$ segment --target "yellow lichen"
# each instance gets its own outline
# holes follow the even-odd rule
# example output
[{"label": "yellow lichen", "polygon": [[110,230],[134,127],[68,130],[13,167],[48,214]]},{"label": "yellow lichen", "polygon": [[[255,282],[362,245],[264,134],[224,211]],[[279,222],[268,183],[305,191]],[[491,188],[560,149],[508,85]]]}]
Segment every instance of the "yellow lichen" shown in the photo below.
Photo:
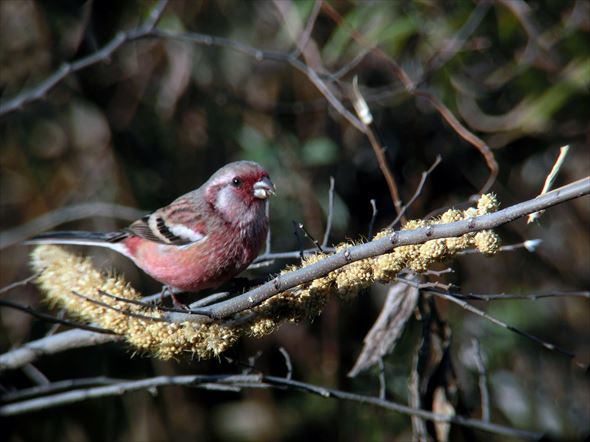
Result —
[{"label": "yellow lichen", "polygon": [[479,215],[482,215],[495,212],[499,209],[499,202],[494,194],[483,194],[479,199],[477,205],[477,210]]},{"label": "yellow lichen", "polygon": [[500,245],[500,240],[497,234],[490,230],[485,230],[476,233],[474,239],[474,244],[480,252],[487,255],[491,255],[495,254],[498,250]]},{"label": "yellow lichen", "polygon": [[460,210],[450,209],[441,215],[440,219],[441,223],[449,223],[459,221],[463,219],[463,214]]}]

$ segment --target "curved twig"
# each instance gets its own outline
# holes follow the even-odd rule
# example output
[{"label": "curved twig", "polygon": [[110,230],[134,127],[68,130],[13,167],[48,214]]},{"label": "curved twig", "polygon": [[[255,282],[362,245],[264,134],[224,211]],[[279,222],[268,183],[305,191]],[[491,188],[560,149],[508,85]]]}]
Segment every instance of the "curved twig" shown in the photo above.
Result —
[{"label": "curved twig", "polygon": [[38,85],[32,89],[22,92],[15,97],[0,105],[0,116],[13,112],[32,102],[36,101],[44,97],[67,77],[71,74],[101,62],[108,60],[114,52],[126,43],[132,41],[142,38],[151,33],[151,32],[160,20],[169,0],[159,0],[150,12],[149,16],[145,23],[138,27],[129,31],[117,33],[115,37],[99,50],[74,62],[61,64],[61,67]]},{"label": "curved twig", "polygon": [[[539,439],[542,434],[534,432],[512,428],[480,420],[458,416],[442,415],[371,396],[356,394],[294,380],[286,377],[268,376],[260,374],[225,374],[220,375],[202,375],[160,376],[146,379],[116,382],[109,385],[74,390],[4,405],[0,407],[0,416],[16,415],[78,402],[94,398],[122,395],[128,392],[143,390],[152,390],[159,387],[170,386],[185,386],[213,390],[226,389],[233,386],[237,392],[245,388],[256,389],[278,388],[309,393],[326,398],[338,399],[370,405],[411,416],[415,415],[435,422],[448,422],[493,433],[529,439]],[[52,388],[50,383],[46,388]]]}]

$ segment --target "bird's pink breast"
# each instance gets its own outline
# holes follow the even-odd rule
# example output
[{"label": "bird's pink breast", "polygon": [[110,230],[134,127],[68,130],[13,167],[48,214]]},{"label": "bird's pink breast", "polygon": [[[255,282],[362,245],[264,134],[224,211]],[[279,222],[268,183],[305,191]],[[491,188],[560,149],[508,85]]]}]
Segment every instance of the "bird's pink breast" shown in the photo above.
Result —
[{"label": "bird's pink breast", "polygon": [[235,232],[227,231],[223,234],[211,233],[205,239],[185,248],[160,244],[137,237],[131,237],[125,240],[125,245],[138,266],[155,279],[165,284],[183,291],[195,292],[203,289],[215,287],[230,279],[245,269],[256,256],[266,235],[266,224],[252,235],[245,232]]}]

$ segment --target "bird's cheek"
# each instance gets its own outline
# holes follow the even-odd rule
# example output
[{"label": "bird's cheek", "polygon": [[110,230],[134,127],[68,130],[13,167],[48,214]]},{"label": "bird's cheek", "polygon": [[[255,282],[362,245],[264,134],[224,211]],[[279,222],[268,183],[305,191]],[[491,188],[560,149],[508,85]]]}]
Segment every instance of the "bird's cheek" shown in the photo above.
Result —
[{"label": "bird's cheek", "polygon": [[232,193],[230,188],[225,187],[219,190],[216,196],[215,201],[215,206],[219,211],[225,212],[227,208],[231,206]]},{"label": "bird's cheek", "polygon": [[244,202],[243,197],[237,189],[227,187],[220,190],[217,195],[215,206],[217,210],[224,214],[228,218],[232,219],[240,215],[240,213],[244,208]]}]

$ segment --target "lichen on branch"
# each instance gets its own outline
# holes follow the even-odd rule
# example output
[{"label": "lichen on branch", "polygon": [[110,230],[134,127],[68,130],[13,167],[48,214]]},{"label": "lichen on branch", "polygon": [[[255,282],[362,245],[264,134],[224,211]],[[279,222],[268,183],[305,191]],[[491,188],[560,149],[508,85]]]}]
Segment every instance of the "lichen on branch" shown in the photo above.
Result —
[{"label": "lichen on branch", "polygon": [[[421,244],[401,246],[384,255],[355,261],[318,278],[277,294],[259,305],[227,319],[203,323],[189,321],[173,322],[168,320],[167,313],[152,306],[135,304],[105,296],[104,292],[131,301],[140,301],[142,296],[119,276],[105,274],[94,267],[89,259],[73,255],[60,247],[51,245],[38,246],[32,253],[32,266],[40,275],[37,282],[46,295],[48,302],[63,307],[72,315],[123,336],[138,351],[152,354],[158,358],[167,359],[187,354],[200,358],[209,358],[217,356],[230,347],[242,336],[263,336],[269,334],[283,321],[299,321],[312,318],[320,314],[329,297],[348,298],[355,296],[360,290],[378,282],[385,283],[392,281],[401,270],[410,269],[419,272],[427,270],[432,264],[452,257],[459,251],[474,247],[487,255],[493,255],[499,248],[499,239],[494,231],[485,230],[476,233],[471,232],[459,237],[430,240]],[[434,219],[409,221],[404,227],[404,231],[467,219],[496,211],[499,205],[493,195],[482,195],[476,207],[463,211],[452,209]],[[310,265],[324,259],[326,255],[319,253],[305,258],[300,265],[283,269],[282,274]],[[345,242],[336,246],[337,251],[345,250],[354,244]],[[392,235],[392,231],[386,229],[378,234],[376,238]]]}]

